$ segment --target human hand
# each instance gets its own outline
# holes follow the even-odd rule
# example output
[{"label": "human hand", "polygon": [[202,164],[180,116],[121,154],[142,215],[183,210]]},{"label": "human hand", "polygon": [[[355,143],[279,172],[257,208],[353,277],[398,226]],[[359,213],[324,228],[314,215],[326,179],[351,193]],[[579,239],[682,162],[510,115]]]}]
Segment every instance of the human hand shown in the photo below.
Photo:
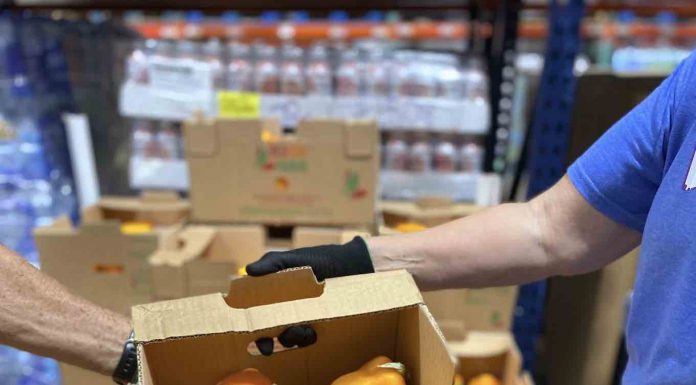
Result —
[{"label": "human hand", "polygon": [[286,269],[310,266],[320,282],[328,278],[371,273],[375,272],[365,240],[356,236],[353,240],[343,245],[327,245],[302,248],[281,252],[269,252],[256,262],[249,264],[245,269],[250,276],[261,276],[281,271]]}]

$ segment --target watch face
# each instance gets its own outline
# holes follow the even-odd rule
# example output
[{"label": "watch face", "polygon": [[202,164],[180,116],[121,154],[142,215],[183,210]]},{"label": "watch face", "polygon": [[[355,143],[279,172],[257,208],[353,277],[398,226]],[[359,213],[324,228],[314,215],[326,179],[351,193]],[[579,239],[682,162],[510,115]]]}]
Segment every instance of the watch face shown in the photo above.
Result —
[{"label": "watch face", "polygon": [[135,383],[137,372],[137,352],[135,343],[133,341],[133,335],[125,342],[124,349],[122,356],[112,377],[115,382],[124,385]]}]

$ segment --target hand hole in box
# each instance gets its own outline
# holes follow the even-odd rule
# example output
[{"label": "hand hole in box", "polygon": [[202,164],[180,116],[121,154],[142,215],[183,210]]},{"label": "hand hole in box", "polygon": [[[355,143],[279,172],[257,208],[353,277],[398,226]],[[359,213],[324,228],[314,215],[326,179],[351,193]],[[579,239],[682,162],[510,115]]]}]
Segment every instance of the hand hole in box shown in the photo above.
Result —
[{"label": "hand hole in box", "polygon": [[317,282],[311,268],[300,268],[283,271],[260,277],[243,277],[232,280],[229,292],[225,299],[228,306],[238,309],[247,309],[255,307],[286,302],[320,297],[324,291],[324,284]]},{"label": "hand hole in box", "polygon": [[317,334],[313,327],[308,325],[297,325],[286,328],[277,338],[267,337],[260,338],[250,343],[247,347],[247,352],[253,356],[268,356],[287,351],[310,346],[315,344],[317,340]]},{"label": "hand hole in box", "polygon": [[97,264],[93,266],[93,271],[99,274],[121,274],[123,273],[125,269],[124,265],[120,264]]}]

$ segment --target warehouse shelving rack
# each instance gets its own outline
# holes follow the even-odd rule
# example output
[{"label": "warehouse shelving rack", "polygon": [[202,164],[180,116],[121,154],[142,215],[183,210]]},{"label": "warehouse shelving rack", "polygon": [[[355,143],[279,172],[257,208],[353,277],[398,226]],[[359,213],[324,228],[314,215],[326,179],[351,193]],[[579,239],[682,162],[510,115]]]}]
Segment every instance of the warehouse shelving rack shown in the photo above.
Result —
[{"label": "warehouse shelving rack", "polygon": [[[680,1],[676,0],[642,5],[620,5],[604,0],[585,6],[583,0],[567,0],[564,6],[559,6],[557,0],[551,0],[549,5],[529,5],[517,0],[377,0],[362,2],[346,0],[322,1],[300,0],[287,1],[273,0],[258,0],[251,2],[231,2],[227,0],[191,1],[186,0],[0,0],[0,8],[17,9],[62,9],[78,11],[101,9],[117,12],[136,9],[146,10],[195,9],[209,12],[233,9],[251,13],[266,10],[305,10],[316,13],[339,9],[354,12],[373,10],[398,10],[416,12],[451,10],[469,10],[470,22],[445,25],[441,23],[422,24],[410,23],[407,29],[392,25],[386,33],[399,37],[402,31],[410,31],[417,38],[442,37],[443,31],[452,39],[482,40],[491,80],[492,128],[487,138],[486,169],[502,172],[505,168],[504,157],[507,147],[512,91],[508,85],[514,77],[514,60],[517,37],[543,38],[551,31],[545,58],[547,64],[543,72],[533,114],[527,159],[530,178],[528,196],[532,197],[555,183],[563,174],[566,164],[567,145],[570,128],[570,113],[573,103],[575,83],[573,75],[573,60],[579,49],[580,36],[594,34],[592,28],[581,24],[583,15],[588,12],[630,9],[641,15],[651,15],[666,9],[684,17],[696,17],[696,4],[689,0]],[[530,368],[534,365],[536,340],[542,330],[542,319],[546,284],[541,282],[523,286],[520,292],[514,330],[525,359],[525,367]],[[551,15],[547,24],[536,22],[519,25],[519,14],[524,9],[547,10]],[[300,27],[296,32],[300,37],[327,34],[327,26],[313,24]],[[372,28],[381,28],[381,25],[362,24],[347,27],[350,36],[358,37],[372,33]],[[156,22],[145,22],[135,27],[146,36],[158,34],[164,24]],[[269,36],[277,36],[277,26],[252,27],[249,32]],[[657,30],[652,27],[638,24],[632,27],[635,34],[656,34]],[[696,27],[687,25],[677,28],[677,36],[696,36]],[[205,33],[214,36],[224,33],[224,26],[212,24],[204,27]]]}]

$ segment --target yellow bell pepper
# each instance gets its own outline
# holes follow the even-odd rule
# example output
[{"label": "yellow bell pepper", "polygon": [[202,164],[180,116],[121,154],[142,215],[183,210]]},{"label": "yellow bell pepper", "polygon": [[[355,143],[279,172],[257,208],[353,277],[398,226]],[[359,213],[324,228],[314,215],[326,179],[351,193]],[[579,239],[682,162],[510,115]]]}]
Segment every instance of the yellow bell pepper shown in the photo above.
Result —
[{"label": "yellow bell pepper", "polygon": [[490,374],[481,374],[469,380],[468,385],[501,385],[501,382],[494,376]]},{"label": "yellow bell pepper", "polygon": [[250,368],[234,373],[218,383],[217,385],[273,385],[272,381],[262,374],[256,369]]},{"label": "yellow bell pepper", "polygon": [[405,370],[402,364],[393,363],[392,360],[384,356],[379,356],[363,365],[359,370],[342,376],[335,380],[331,385],[406,385],[404,374]]},{"label": "yellow bell pepper", "polygon": [[464,381],[463,377],[459,374],[455,374],[454,379],[453,385],[464,385]]},{"label": "yellow bell pepper", "polygon": [[427,227],[421,224],[414,222],[402,222],[397,224],[395,228],[398,232],[405,233],[410,233],[422,231],[427,229]]}]

